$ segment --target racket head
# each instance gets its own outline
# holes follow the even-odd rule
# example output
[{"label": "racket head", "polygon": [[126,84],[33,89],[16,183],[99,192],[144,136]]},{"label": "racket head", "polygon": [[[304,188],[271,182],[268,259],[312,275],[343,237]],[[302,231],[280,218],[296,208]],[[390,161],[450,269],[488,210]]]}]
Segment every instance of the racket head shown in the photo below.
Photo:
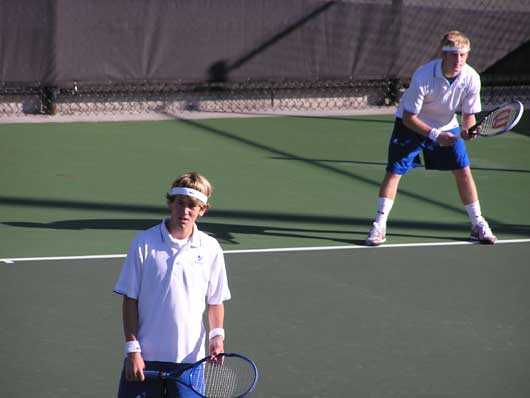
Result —
[{"label": "racket head", "polygon": [[254,362],[248,358],[242,355],[233,353],[223,353],[216,356],[214,360],[209,359],[200,361],[191,370],[189,374],[189,385],[196,393],[205,398],[241,398],[246,396],[255,388],[258,378],[258,373],[257,368]]},{"label": "racket head", "polygon": [[504,104],[493,110],[482,120],[476,125],[476,134],[485,137],[490,137],[499,135],[509,131],[514,128],[521,118],[524,111],[524,108],[522,103],[518,101]]}]

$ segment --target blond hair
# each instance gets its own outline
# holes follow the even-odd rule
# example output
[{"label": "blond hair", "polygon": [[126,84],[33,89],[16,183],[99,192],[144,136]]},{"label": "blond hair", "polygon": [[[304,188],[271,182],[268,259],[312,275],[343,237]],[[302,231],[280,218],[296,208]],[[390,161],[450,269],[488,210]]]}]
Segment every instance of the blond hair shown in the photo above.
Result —
[{"label": "blond hair", "polygon": [[[179,177],[172,183],[171,188],[180,187],[190,188],[198,191],[204,194],[209,198],[213,191],[212,185],[204,176],[197,172],[189,172],[184,174]],[[172,201],[175,197],[168,194],[167,193],[166,198],[168,201]],[[195,201],[197,199],[191,198]]]},{"label": "blond hair", "polygon": [[450,47],[471,49],[471,43],[469,38],[465,35],[457,30],[453,30],[448,32],[443,35],[440,44],[440,51],[444,47]]}]

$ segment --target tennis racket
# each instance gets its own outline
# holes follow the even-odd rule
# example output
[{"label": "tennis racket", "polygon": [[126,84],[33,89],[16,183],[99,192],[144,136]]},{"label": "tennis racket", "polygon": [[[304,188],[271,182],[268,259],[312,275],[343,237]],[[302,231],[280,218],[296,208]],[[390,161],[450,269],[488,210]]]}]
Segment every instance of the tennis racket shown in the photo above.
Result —
[{"label": "tennis racket", "polygon": [[471,135],[475,134],[484,137],[490,137],[499,135],[509,131],[514,128],[521,118],[524,111],[524,108],[521,102],[515,100],[515,102],[503,104],[486,114],[480,121],[467,130]]},{"label": "tennis racket", "polygon": [[[144,370],[144,375],[147,381],[149,379],[168,380],[175,381],[190,388],[201,397],[208,398],[241,398],[247,396],[254,388],[258,379],[258,373],[257,368],[253,361],[243,355],[232,353],[222,353],[217,355],[214,359],[207,357],[177,372],[168,372],[148,370]],[[185,372],[190,372],[183,380],[178,378]]]}]

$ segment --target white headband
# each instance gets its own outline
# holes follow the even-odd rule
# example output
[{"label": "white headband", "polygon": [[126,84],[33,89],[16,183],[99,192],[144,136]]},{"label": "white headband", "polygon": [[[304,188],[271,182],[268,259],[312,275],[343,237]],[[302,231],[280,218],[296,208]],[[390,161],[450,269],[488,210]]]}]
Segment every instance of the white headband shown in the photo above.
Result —
[{"label": "white headband", "polygon": [[208,200],[207,196],[201,192],[197,190],[185,187],[173,187],[170,192],[170,196],[181,195],[183,195],[193,197],[197,199],[205,204],[207,204]]},{"label": "white headband", "polygon": [[470,51],[469,47],[463,47],[449,46],[445,46],[440,49],[444,52],[462,52],[466,53]]}]

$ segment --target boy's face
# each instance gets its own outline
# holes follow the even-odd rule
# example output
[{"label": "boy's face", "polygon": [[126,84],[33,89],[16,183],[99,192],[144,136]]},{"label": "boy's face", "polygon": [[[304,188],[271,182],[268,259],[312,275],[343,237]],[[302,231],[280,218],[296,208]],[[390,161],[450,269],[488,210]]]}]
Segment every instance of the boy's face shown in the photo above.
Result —
[{"label": "boy's face", "polygon": [[468,52],[455,51],[457,52],[444,52],[442,56],[442,67],[444,75],[449,78],[455,77],[459,75],[467,61],[468,56]]},{"label": "boy's face", "polygon": [[169,203],[172,225],[185,229],[192,227],[198,217],[204,215],[207,209],[201,202],[188,196],[180,195],[176,195],[175,199]]}]

